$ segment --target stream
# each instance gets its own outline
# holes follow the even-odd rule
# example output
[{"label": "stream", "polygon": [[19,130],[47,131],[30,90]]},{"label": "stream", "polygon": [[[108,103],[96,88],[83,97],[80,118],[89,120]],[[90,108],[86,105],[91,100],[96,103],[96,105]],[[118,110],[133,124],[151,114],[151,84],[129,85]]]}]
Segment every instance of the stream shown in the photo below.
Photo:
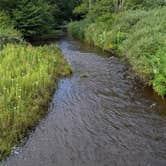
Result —
[{"label": "stream", "polygon": [[69,38],[65,38],[56,42],[62,50],[65,57],[72,66],[73,70],[73,76],[66,78],[60,80],[55,94],[49,108],[49,113],[45,119],[38,125],[33,133],[32,132],[25,144],[25,145],[15,150],[13,154],[9,157],[5,163],[8,166],[166,166],[166,102],[153,93],[151,89],[143,86],[140,82],[131,78],[127,65],[124,60],[120,59],[115,56],[111,56],[103,52],[99,49],[91,47]]}]

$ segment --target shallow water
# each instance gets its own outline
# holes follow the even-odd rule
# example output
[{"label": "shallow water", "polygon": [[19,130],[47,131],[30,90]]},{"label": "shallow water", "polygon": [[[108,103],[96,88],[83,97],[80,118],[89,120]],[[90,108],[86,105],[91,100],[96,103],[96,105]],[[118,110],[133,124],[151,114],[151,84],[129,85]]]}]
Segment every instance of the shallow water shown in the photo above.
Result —
[{"label": "shallow water", "polygon": [[[61,48],[66,58],[72,66],[74,73],[72,77],[61,80],[50,107],[50,112],[47,117],[43,120],[31,135],[26,144],[22,147],[5,162],[9,166],[166,166],[166,116],[162,113],[166,112],[166,101],[162,100],[158,97],[148,88],[142,88],[141,84],[131,79],[127,67],[123,61],[113,56],[109,57],[104,53],[94,48],[82,44],[76,41],[69,39],[63,39],[57,43]],[[82,74],[87,75],[86,78],[81,77]]]}]

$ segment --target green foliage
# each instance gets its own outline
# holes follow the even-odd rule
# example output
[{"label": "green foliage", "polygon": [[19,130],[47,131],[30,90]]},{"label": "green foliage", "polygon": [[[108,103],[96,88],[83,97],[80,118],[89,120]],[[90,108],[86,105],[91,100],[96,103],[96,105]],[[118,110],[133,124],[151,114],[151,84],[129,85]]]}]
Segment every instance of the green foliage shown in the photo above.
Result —
[{"label": "green foliage", "polygon": [[0,158],[1,158],[10,152],[12,147],[19,142],[22,137],[26,134],[27,130],[34,126],[41,118],[47,110],[44,109],[44,106],[46,106],[55,85],[55,80],[60,76],[64,76],[70,74],[71,70],[67,63],[64,59],[62,55],[60,50],[55,45],[39,47],[33,47],[30,45],[22,45],[8,44],[0,53],[0,76],[1,74],[0,83],[0,109],[1,107],[0,116]]},{"label": "green foliage", "polygon": [[41,39],[43,38],[43,34],[48,34],[48,36],[52,36],[51,35],[56,37],[55,28],[60,24],[64,24],[62,23],[66,20],[72,19],[74,17],[72,12],[73,8],[77,6],[80,2],[81,1],[75,0],[34,0],[1,0],[0,3],[0,10],[3,10],[10,16],[13,21],[14,25],[14,27],[20,31],[21,31],[25,38],[32,39]]},{"label": "green foliage", "polygon": [[[56,80],[61,76],[65,76],[71,74],[71,69],[62,55],[61,50],[54,45],[39,47],[34,47],[27,43],[23,42],[22,36],[20,32],[14,29],[13,24],[17,25],[18,21],[20,23],[18,28],[21,29],[24,34],[28,33],[31,37],[38,34],[34,33],[31,33],[31,29],[27,28],[31,23],[36,25],[41,23],[41,27],[44,22],[40,22],[40,19],[45,6],[45,5],[41,8],[35,12],[36,6],[33,7],[34,10],[30,7],[36,3],[30,4],[30,1],[27,1],[29,8],[26,7],[19,10],[15,10],[14,16],[16,21],[13,23],[7,14],[1,11],[0,15],[0,76],[1,74],[0,81],[0,134],[0,160],[4,157],[9,154],[13,146],[17,144],[27,133],[28,130],[35,126],[47,111],[45,108],[49,102],[50,96],[54,89]],[[42,33],[47,32],[47,27],[45,27],[46,32],[42,27],[39,34]],[[24,11],[31,12],[29,14],[25,15]],[[42,17],[46,16],[44,12]],[[33,28],[33,32],[37,31]],[[40,15],[36,15],[40,13]]]},{"label": "green foliage", "polygon": [[166,94],[166,44],[165,42],[165,47],[160,48],[156,54],[156,56],[152,58],[152,64],[154,75],[154,79],[152,81],[153,86],[156,91],[163,96]]},{"label": "green foliage", "polygon": [[96,17],[100,16],[107,13],[112,13],[114,10],[114,5],[113,0],[101,0],[103,1],[99,0],[96,0],[92,8],[90,9],[92,10],[89,10],[87,17],[94,19],[96,19]]},{"label": "green foliage", "polygon": [[80,4],[82,0],[49,0],[52,5],[55,5],[56,4],[58,11],[59,12],[54,13],[55,20],[59,20],[59,24],[60,23],[62,24],[64,20],[69,20],[75,18],[76,16],[77,15],[73,14],[73,9]]},{"label": "green foliage", "polygon": [[13,24],[9,18],[4,12],[0,12],[0,38],[9,36],[12,37],[21,37],[21,33],[14,29],[14,28]]},{"label": "green foliage", "polygon": [[53,9],[52,6],[47,3],[43,0],[38,0],[34,1],[30,0],[22,0],[17,4],[17,8],[14,9],[12,16],[14,18],[15,22],[15,27],[21,31],[24,35],[25,38],[40,38],[43,34],[47,33],[46,34],[53,30],[54,22],[54,20],[51,12],[52,12]]},{"label": "green foliage", "polygon": [[68,29],[70,35],[71,33],[73,37],[76,37],[80,39],[80,40],[84,40],[85,36],[85,30],[89,24],[89,20],[82,20],[84,21],[77,22],[73,22],[69,24],[69,28]]},{"label": "green foliage", "polygon": [[39,38],[44,33],[50,32],[53,29],[54,21],[52,14],[53,7],[50,5],[49,5],[47,1],[43,0],[38,0],[34,1],[30,0],[24,0],[16,1],[2,0],[0,3],[0,8],[6,12],[11,18],[13,20],[14,26],[15,28],[20,30],[26,39],[27,38]]},{"label": "green foliage", "polygon": [[[166,7],[164,7],[160,9],[155,9],[148,12],[147,11],[146,17],[142,17],[142,19],[136,24],[133,27],[128,35],[127,39],[122,43],[122,52],[129,56],[127,57],[129,58],[134,56],[138,64],[139,62],[139,71],[145,75],[146,76],[150,76],[150,81],[154,88],[159,94],[164,95],[166,90],[166,83],[164,86],[164,79],[166,82],[166,76],[164,72],[166,71],[164,66],[166,66],[166,56],[165,51],[166,37]],[[140,57],[146,58],[146,63],[148,64],[144,65],[145,61],[141,61]]]},{"label": "green foliage", "polygon": [[[124,55],[127,57],[132,67],[136,74],[137,74],[150,85],[152,85],[154,89],[158,94],[163,96],[166,95],[166,67],[165,69],[166,63],[166,26],[166,7],[162,7],[151,10],[145,10],[141,9],[124,11],[125,12],[114,13],[110,15],[105,13],[103,16],[97,17],[95,21],[91,20],[82,28],[83,21],[69,25],[69,33],[74,34],[74,36],[79,38],[85,41],[95,45],[103,49],[111,51],[114,50],[123,56]],[[76,35],[81,32],[81,36],[85,36],[82,38],[80,38],[80,35]],[[77,33],[74,33],[76,29]]]},{"label": "green foliage", "polygon": [[80,5],[75,8],[73,12],[77,14],[79,14],[83,15],[83,16],[87,14],[89,10],[89,5],[87,0],[83,0],[83,1]]},{"label": "green foliage", "polygon": [[110,49],[115,49],[119,51],[121,50],[122,46],[122,42],[127,39],[127,38],[130,33],[130,32],[134,25],[136,25],[139,20],[146,16],[147,12],[143,10],[133,10],[135,11],[130,10],[128,11],[127,11],[116,14],[113,15],[114,19],[112,26],[109,26],[109,31],[108,29],[107,37],[104,44],[104,48],[107,49],[112,48]]},{"label": "green foliage", "polygon": [[12,12],[11,8],[12,9],[16,8],[18,1],[19,0],[1,0],[0,3],[0,9],[3,10],[8,11],[8,13],[11,13]]},{"label": "green foliage", "polygon": [[111,13],[115,11],[116,9],[116,2],[113,0],[83,0],[81,4],[82,5],[77,6],[74,11],[76,13],[82,14],[83,15],[87,15],[85,16],[89,19],[91,19],[95,20],[97,16],[100,16],[107,13]]},{"label": "green foliage", "polygon": [[6,43],[11,42],[19,42],[21,41],[22,43],[21,35],[22,37],[21,33],[13,28],[13,25],[11,21],[7,15],[4,12],[0,12],[0,51]]},{"label": "green foliage", "polygon": [[85,16],[90,19],[96,19],[96,17],[100,16],[107,13],[116,13],[121,12],[126,10],[135,9],[146,9],[146,10],[159,7],[166,6],[166,1],[164,0],[82,0],[82,3],[78,6],[75,8],[74,12],[77,13],[81,14]]},{"label": "green foliage", "polygon": [[125,4],[126,8],[134,9],[139,8],[149,9],[150,8],[155,8],[161,6],[166,6],[166,1],[164,0],[127,0]]}]

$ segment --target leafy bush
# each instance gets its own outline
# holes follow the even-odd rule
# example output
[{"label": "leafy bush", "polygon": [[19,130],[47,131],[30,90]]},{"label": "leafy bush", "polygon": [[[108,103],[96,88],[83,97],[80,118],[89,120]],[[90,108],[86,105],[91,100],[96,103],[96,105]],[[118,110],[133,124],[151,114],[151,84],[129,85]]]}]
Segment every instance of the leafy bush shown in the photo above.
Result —
[{"label": "leafy bush", "polygon": [[19,42],[21,41],[22,43],[21,33],[13,28],[13,24],[9,18],[5,13],[1,11],[0,14],[0,51],[6,43],[11,42]]},{"label": "leafy bush", "polygon": [[152,81],[152,84],[154,88],[160,95],[164,96],[166,93],[166,44],[165,47],[160,49],[156,54],[156,56],[152,58],[153,63],[152,68],[153,66],[154,77]]},{"label": "leafy bush", "polygon": [[111,44],[114,49],[118,49],[120,52],[122,42],[127,38],[130,31],[135,24],[141,19],[146,16],[147,12],[142,10],[136,10],[134,11],[131,10],[123,12],[116,14],[114,14],[114,21],[112,25],[113,26],[109,26],[108,34],[108,38],[107,36],[104,47],[105,49],[109,49],[109,47]]},{"label": "leafy bush", "polygon": [[69,34],[72,34],[72,36],[80,39],[80,40],[84,40],[85,38],[85,30],[90,23],[90,21],[88,20],[82,20],[84,21],[77,22],[73,22],[69,24],[69,29],[68,27]]},{"label": "leafy bush", "polygon": [[126,8],[131,9],[143,8],[146,9],[151,9],[163,6],[166,6],[166,1],[164,0],[126,0],[126,3],[125,4]]},{"label": "leafy bush", "polygon": [[59,25],[65,24],[64,23],[64,21],[69,20],[75,17],[76,17],[72,12],[73,8],[79,4],[81,0],[0,0],[0,10],[4,10],[10,17],[13,21],[14,23],[14,27],[20,31],[23,34],[24,38],[32,40],[38,40],[47,37],[49,38],[51,35],[51,38],[56,37],[56,35],[55,28]]},{"label": "leafy bush", "polygon": [[[122,43],[123,48],[122,51],[123,52],[127,55],[130,60],[131,57],[135,57],[135,62],[136,60],[139,64],[139,72],[143,73],[144,72],[145,76],[150,76],[150,77],[151,82],[154,88],[159,94],[164,95],[166,90],[166,84],[164,85],[163,85],[166,80],[166,76],[164,72],[165,69],[164,64],[166,67],[166,54],[164,53],[165,49],[166,41],[166,7],[164,7],[160,9],[155,9],[148,12],[146,16],[141,19],[137,24],[135,24],[128,35],[127,39]],[[142,57],[146,58],[146,62],[149,64],[145,66],[149,70],[145,70],[144,63],[146,63],[139,58]]]},{"label": "leafy bush", "polygon": [[14,29],[14,28],[13,24],[9,18],[5,13],[1,11],[0,14],[0,38],[5,37],[10,37],[8,36],[13,37],[21,37],[21,33]]},{"label": "leafy bush", "polygon": [[15,27],[21,31],[24,35],[25,38],[30,38],[35,39],[39,38],[44,34],[49,32],[50,33],[53,29],[55,22],[52,15],[52,6],[47,3],[46,1],[42,0],[38,0],[34,1],[30,0],[22,0],[17,3],[17,6],[14,10],[13,8],[12,18],[14,19],[15,23]]},{"label": "leafy bush", "polygon": [[[104,24],[102,22],[100,23],[94,23],[88,26],[88,27],[85,31],[85,40],[89,43],[95,44],[97,46],[102,47],[105,40],[105,35],[106,33],[105,28],[106,28]],[[97,26],[101,28],[96,29]]]}]

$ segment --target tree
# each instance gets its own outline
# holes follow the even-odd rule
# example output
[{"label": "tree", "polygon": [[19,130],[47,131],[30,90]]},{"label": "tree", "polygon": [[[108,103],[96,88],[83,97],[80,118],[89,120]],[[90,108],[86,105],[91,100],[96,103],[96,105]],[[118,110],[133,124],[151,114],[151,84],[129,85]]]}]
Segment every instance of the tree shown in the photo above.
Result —
[{"label": "tree", "polygon": [[51,34],[54,30],[58,24],[61,24],[66,20],[74,19],[73,10],[82,0],[32,0],[0,0],[0,10],[4,10],[11,18],[14,22],[15,28],[19,29],[23,34],[25,38],[36,38],[40,37],[44,34]]},{"label": "tree", "polygon": [[42,0],[35,0],[37,1],[29,0],[22,0],[17,3],[17,6],[14,10],[13,8],[12,18],[14,18],[15,22],[15,27],[21,31],[27,39],[28,38],[37,38],[43,34],[46,33],[53,28],[54,22],[51,12],[52,11],[52,7],[49,4]]},{"label": "tree", "polygon": [[58,8],[59,12],[55,14],[58,14],[56,15],[54,14],[55,19],[60,21],[58,22],[61,23],[65,20],[69,20],[74,18],[76,17],[74,13],[73,12],[74,8],[79,5],[81,5],[79,4],[83,1],[81,0],[49,0],[49,2],[53,5],[55,5],[56,4]]},{"label": "tree", "polygon": [[57,25],[57,21],[55,20],[54,19],[53,13],[56,15],[59,11],[57,8],[56,4],[52,5],[51,6],[47,0],[1,0],[0,3],[0,7],[1,11],[3,9],[11,18],[14,22],[14,24],[15,28],[20,30],[23,34],[25,38],[38,38],[45,34],[49,33],[54,30],[56,25]]}]

